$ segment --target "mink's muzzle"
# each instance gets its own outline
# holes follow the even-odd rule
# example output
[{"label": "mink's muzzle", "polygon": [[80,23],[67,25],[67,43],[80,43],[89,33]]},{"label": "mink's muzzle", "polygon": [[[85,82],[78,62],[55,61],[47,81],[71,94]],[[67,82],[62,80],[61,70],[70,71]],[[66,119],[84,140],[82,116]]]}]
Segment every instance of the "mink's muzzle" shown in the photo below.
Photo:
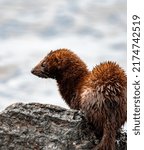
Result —
[{"label": "mink's muzzle", "polygon": [[39,68],[33,68],[31,71],[32,74],[42,78],[48,78],[48,74],[47,74],[42,70],[37,69]]},{"label": "mink's muzzle", "polygon": [[39,73],[40,72],[36,69],[34,67],[31,71],[32,74],[37,76]]}]

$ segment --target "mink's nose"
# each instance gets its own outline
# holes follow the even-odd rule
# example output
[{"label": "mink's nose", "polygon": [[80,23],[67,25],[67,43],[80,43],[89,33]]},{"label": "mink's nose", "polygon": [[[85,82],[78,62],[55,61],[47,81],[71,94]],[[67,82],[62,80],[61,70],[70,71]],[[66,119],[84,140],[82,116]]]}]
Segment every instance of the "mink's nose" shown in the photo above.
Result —
[{"label": "mink's nose", "polygon": [[35,70],[34,67],[31,71],[32,74],[35,74]]}]

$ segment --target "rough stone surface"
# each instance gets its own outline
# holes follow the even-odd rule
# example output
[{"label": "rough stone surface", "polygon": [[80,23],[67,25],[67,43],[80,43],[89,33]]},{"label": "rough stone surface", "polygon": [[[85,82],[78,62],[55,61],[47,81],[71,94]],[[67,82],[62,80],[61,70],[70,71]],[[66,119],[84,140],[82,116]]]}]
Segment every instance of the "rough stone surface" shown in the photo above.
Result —
[{"label": "rough stone surface", "polygon": [[[99,143],[99,140],[95,136],[92,128],[85,119],[83,114],[79,111],[73,110],[69,110],[59,107],[51,105],[45,104],[31,103],[29,104],[17,103],[10,106],[0,113],[0,150],[91,150],[95,145]],[[117,150],[126,150],[127,142],[127,137],[126,132],[122,131],[117,134],[117,138],[116,143]]]}]

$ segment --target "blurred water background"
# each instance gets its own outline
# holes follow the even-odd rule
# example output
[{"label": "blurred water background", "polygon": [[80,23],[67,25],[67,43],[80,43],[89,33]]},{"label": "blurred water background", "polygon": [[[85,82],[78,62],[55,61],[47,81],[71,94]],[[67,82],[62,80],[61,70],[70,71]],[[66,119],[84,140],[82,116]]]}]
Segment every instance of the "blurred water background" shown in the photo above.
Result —
[{"label": "blurred water background", "polygon": [[89,69],[92,69],[95,65],[107,60],[117,61],[126,71],[126,0],[62,0],[58,1],[40,0],[0,0],[0,17],[1,15],[0,24],[0,111],[9,105],[16,102],[26,102],[24,103],[34,102],[47,103],[57,105],[68,108],[62,99],[58,91],[55,80],[46,80],[38,78],[30,73],[31,69],[51,50],[54,50],[60,48],[69,48],[79,55],[86,63]]}]

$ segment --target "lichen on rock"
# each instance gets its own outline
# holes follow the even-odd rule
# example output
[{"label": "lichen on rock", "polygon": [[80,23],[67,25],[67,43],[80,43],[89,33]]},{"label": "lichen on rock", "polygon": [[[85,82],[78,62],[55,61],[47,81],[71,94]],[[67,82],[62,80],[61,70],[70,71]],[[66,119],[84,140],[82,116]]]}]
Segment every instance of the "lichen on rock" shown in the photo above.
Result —
[{"label": "lichen on rock", "polygon": [[[76,110],[66,109],[60,107],[47,104],[32,103],[26,104],[21,103],[17,103],[8,107],[0,113],[0,150],[83,150],[83,149],[87,150],[91,150],[94,146],[98,144],[99,140],[95,137],[94,130],[88,123],[85,119],[84,114],[81,112]],[[126,150],[127,144],[127,139],[126,132],[122,131],[117,134],[116,146],[117,150]]]}]

